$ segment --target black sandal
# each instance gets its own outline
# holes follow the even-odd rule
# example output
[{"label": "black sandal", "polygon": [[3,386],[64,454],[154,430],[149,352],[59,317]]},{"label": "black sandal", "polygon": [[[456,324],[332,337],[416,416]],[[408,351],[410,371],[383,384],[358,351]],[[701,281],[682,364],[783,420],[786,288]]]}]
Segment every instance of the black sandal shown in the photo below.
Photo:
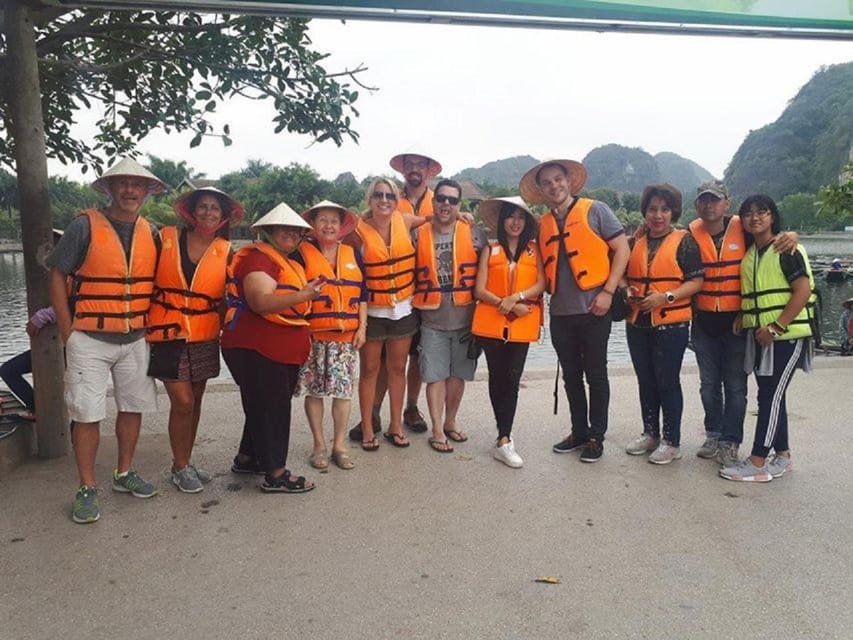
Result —
[{"label": "black sandal", "polygon": [[260,487],[262,491],[267,492],[292,493],[304,493],[314,489],[315,485],[307,483],[305,476],[292,477],[290,470],[285,469],[284,473],[279,477],[274,477],[270,475],[266,475],[264,481]]}]

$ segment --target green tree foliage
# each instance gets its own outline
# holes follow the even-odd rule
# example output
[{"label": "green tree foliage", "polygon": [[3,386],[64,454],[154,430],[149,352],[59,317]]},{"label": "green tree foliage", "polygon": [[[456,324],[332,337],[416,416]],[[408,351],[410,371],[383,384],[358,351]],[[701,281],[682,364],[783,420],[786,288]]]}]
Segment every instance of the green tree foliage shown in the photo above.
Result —
[{"label": "green tree foliage", "polygon": [[777,204],[782,218],[783,226],[788,229],[793,229],[801,231],[814,231],[820,229],[821,225],[816,215],[815,198],[815,194],[802,193],[788,194]]},{"label": "green tree foliage", "polygon": [[814,193],[823,185],[835,183],[842,168],[849,158],[850,146],[853,135],[853,62],[823,68],[801,89],[776,122],[751,132],[735,154],[725,173],[725,181],[734,198],[742,199],[752,193],[765,193],[778,201],[790,193]]},{"label": "green tree foliage", "polygon": [[172,188],[176,189],[185,178],[203,178],[206,174],[198,172],[187,166],[186,161],[176,161],[165,159],[149,154],[146,168]]},{"label": "green tree foliage", "polygon": [[608,144],[594,149],[587,154],[583,161],[588,173],[586,188],[590,190],[607,187],[614,190],[639,193],[646,185],[661,182],[661,174],[657,163],[653,157],[645,151],[639,148],[630,148],[615,144]]},{"label": "green tree foliage", "polygon": [[583,196],[603,202],[609,206],[614,211],[621,206],[620,194],[614,190],[609,188],[597,188],[599,189],[585,190],[582,193]]},{"label": "green tree foliage", "polygon": [[[215,129],[210,118],[224,100],[237,96],[271,101],[275,108],[274,131],[310,134],[318,141],[331,140],[340,146],[345,138],[357,139],[357,133],[351,128],[358,92],[355,87],[363,67],[331,74],[320,64],[328,55],[312,50],[306,19],[146,11],[66,11],[49,8],[37,13],[37,47],[48,155],[60,161],[100,169],[103,161],[132,151],[136,143],[155,129],[195,132],[192,147],[211,135],[230,145],[230,126]],[[13,142],[9,135],[8,83],[5,38],[0,31],[0,163],[13,167]],[[102,113],[94,142],[71,135],[75,114],[80,109]]]},{"label": "green tree foliage", "polygon": [[848,162],[842,174],[843,178],[836,183],[831,184],[821,187],[818,193],[819,214],[823,215],[827,213],[833,215],[841,221],[846,223],[853,215],[853,162]]},{"label": "green tree foliage", "polygon": [[13,214],[13,209],[18,209],[18,198],[17,181],[15,177],[4,170],[0,169],[0,210],[5,211],[10,220]]}]

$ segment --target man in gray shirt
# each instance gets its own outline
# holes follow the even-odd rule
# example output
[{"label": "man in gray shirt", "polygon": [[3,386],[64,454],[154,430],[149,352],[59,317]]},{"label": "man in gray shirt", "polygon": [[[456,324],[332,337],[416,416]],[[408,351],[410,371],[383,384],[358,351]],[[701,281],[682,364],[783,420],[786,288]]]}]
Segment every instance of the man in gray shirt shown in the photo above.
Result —
[{"label": "man in gray shirt", "polygon": [[[609,410],[609,383],[607,371],[607,348],[611,325],[610,309],[619,281],[625,270],[630,252],[622,225],[607,205],[601,202],[576,196],[586,181],[586,171],[582,164],[569,160],[553,160],[536,165],[523,176],[520,185],[521,196],[529,203],[546,204],[551,210],[540,220],[539,245],[546,271],[547,289],[551,295],[550,312],[551,340],[563,371],[564,384],[570,407],[572,432],[552,449],[557,453],[565,453],[581,448],[581,462],[596,462],[602,455]],[[584,384],[584,375],[589,388],[589,399]]]},{"label": "man in gray shirt", "polygon": [[165,184],[130,158],[125,158],[93,183],[93,187],[112,198],[109,207],[85,210],[73,220],[46,262],[50,270],[50,296],[66,351],[65,399],[73,425],[72,436],[80,483],[72,508],[72,519],[81,524],[99,520],[100,509],[96,488],[95,463],[99,440],[99,426],[105,415],[105,403],[108,380],[112,378],[117,411],[115,430],[118,443],[118,460],[112,479],[113,490],[146,499],[157,494],[156,487],[141,478],[131,467],[140,431],[142,412],[157,410],[154,380],[147,375],[149,351],[144,336],[145,317],[148,310],[159,248],[157,229],[138,215],[147,196],[168,190]]},{"label": "man in gray shirt", "polygon": [[456,426],[456,416],[464,393],[465,381],[473,380],[477,362],[467,356],[474,308],[473,296],[480,250],[487,242],[480,228],[458,220],[462,196],[461,186],[456,181],[444,179],[437,184],[433,195],[433,219],[413,233],[416,250],[416,287],[412,305],[421,310],[421,336],[419,350],[419,365],[422,378],[427,386],[426,394],[432,427],[429,443],[434,450],[444,453],[453,452],[453,445],[448,441],[464,442],[468,436]]}]

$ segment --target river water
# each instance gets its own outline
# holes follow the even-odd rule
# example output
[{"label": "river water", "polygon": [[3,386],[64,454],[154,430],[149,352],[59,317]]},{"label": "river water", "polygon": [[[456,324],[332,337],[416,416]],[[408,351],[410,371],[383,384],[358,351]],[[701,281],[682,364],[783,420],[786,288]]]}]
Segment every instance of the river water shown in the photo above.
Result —
[{"label": "river water", "polygon": [[[23,254],[19,252],[0,253],[0,337],[0,362],[30,347],[24,328],[27,320]],[[838,344],[838,320],[844,300],[853,297],[853,277],[840,284],[827,284],[822,276],[816,274],[816,283],[823,300],[823,320],[822,327],[825,344]],[[829,259],[840,256],[848,265],[853,264],[853,234],[833,236],[805,237],[802,242],[811,257]],[[546,325],[541,343],[531,346],[526,369],[550,369],[555,366],[556,358],[548,336]],[[615,364],[631,363],[625,338],[624,323],[614,323],[609,346],[609,361]],[[696,362],[689,350],[685,357],[685,363]],[[228,380],[227,368],[223,366],[221,377]]]}]

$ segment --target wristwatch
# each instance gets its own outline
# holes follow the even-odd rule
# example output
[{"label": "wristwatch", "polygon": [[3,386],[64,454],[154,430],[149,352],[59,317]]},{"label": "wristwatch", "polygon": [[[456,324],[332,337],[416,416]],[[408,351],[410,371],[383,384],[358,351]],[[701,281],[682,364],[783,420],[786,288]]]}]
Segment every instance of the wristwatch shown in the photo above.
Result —
[{"label": "wristwatch", "polygon": [[779,338],[782,334],[775,330],[773,326],[773,323],[770,324],[766,326],[766,327],[768,331],[773,338]]},{"label": "wristwatch", "polygon": [[667,303],[671,304],[675,302],[676,298],[674,294],[670,291],[668,291],[664,293],[665,297]]}]

